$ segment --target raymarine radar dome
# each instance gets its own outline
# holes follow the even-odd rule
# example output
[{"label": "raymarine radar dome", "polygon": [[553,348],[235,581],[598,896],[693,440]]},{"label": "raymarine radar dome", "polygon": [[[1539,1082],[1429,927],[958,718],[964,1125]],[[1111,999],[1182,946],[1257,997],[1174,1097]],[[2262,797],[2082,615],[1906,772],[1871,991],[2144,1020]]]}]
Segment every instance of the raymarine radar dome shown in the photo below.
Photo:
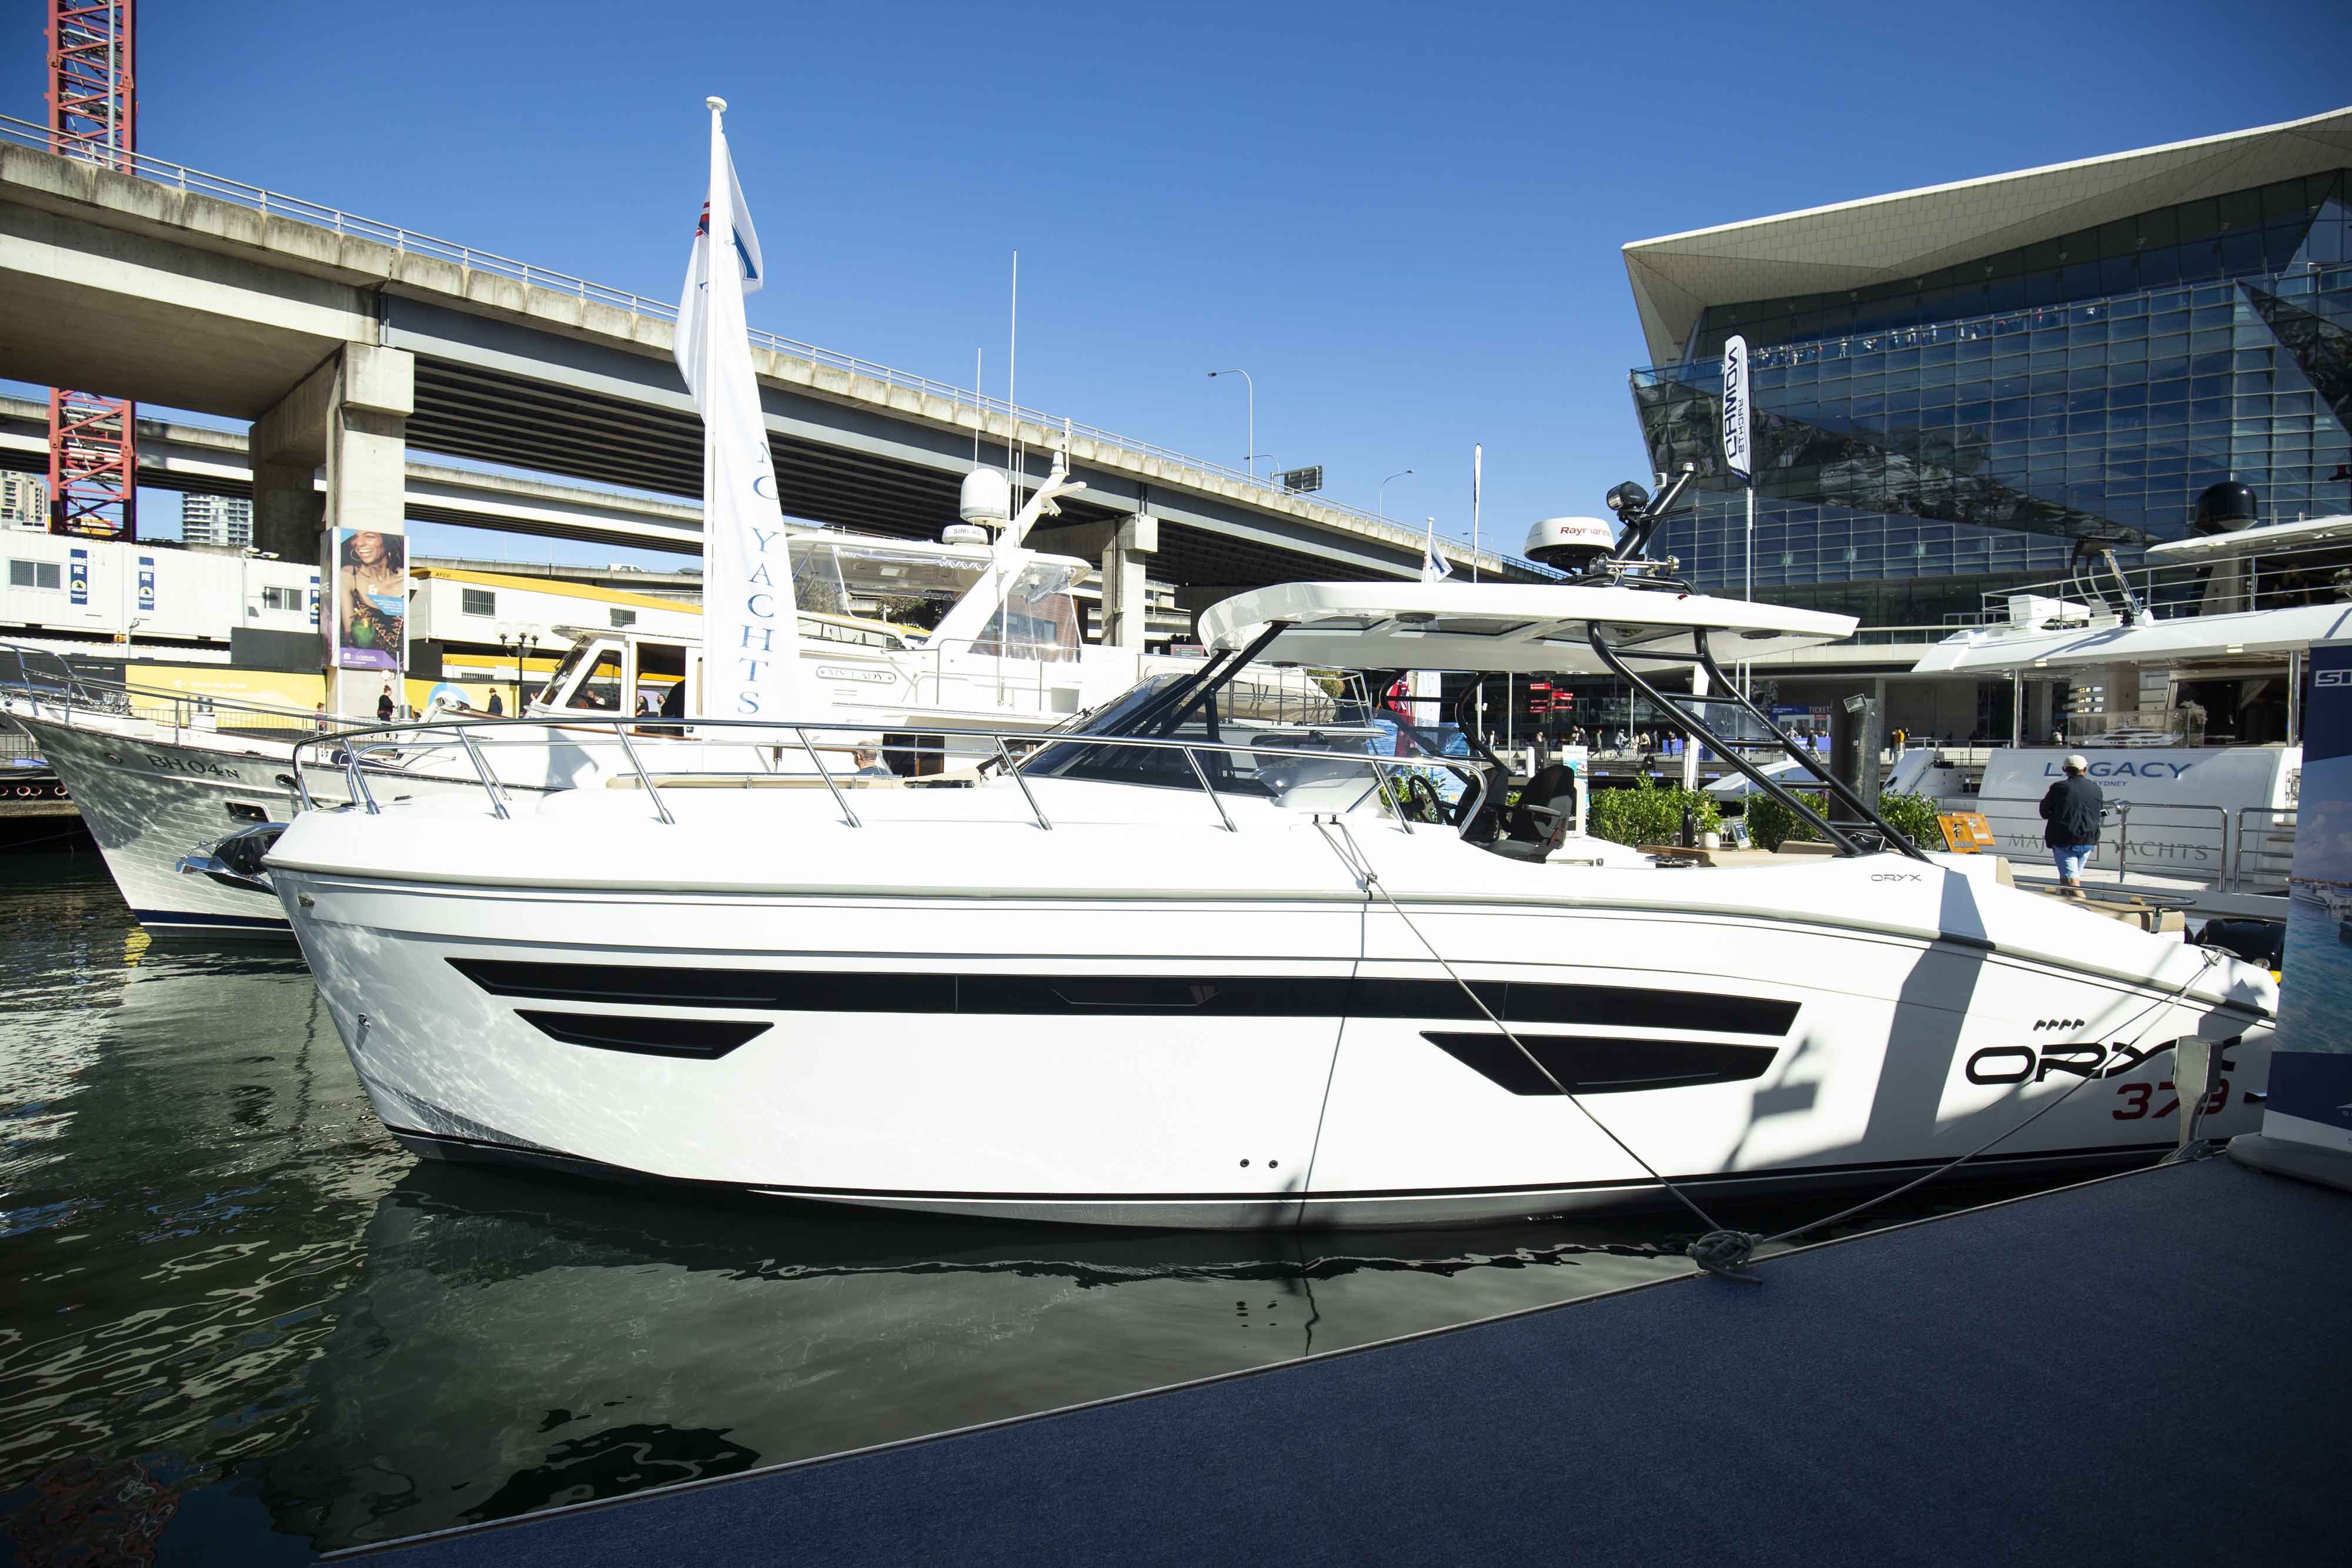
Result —
[{"label": "raymarine radar dome", "polygon": [[1582,570],[1612,549],[1616,542],[1615,530],[1609,522],[1592,517],[1566,517],[1543,519],[1532,526],[1522,553],[1528,559],[1559,570],[1574,572]]}]

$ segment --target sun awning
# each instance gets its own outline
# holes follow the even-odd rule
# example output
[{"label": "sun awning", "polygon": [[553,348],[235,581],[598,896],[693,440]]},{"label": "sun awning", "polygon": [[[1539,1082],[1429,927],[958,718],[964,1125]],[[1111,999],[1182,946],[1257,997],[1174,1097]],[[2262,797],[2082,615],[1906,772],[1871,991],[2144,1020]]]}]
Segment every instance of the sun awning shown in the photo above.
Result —
[{"label": "sun awning", "polygon": [[1247,648],[1276,622],[1289,623],[1276,640],[1255,655],[1258,660],[1351,669],[1412,669],[1496,673],[1605,674],[1589,642],[1595,626],[1620,654],[1641,664],[1643,644],[1687,654],[1691,628],[1706,628],[1711,654],[1724,666],[1844,639],[1857,624],[1853,617],[1776,605],[1647,589],[1554,585],[1371,582],[1286,583],[1243,593],[1212,607],[1199,618],[1202,642],[1213,652]]}]

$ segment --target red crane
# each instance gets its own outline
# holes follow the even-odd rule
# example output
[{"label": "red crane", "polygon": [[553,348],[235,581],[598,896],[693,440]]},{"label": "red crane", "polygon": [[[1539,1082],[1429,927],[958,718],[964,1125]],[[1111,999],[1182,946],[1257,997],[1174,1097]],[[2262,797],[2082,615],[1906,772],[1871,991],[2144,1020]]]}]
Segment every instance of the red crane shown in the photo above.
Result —
[{"label": "red crane", "polygon": [[[51,151],[128,172],[132,168],[136,132],[134,0],[49,0],[47,26],[48,121]],[[136,538],[135,405],[129,401],[57,388],[50,392],[50,531]]]}]

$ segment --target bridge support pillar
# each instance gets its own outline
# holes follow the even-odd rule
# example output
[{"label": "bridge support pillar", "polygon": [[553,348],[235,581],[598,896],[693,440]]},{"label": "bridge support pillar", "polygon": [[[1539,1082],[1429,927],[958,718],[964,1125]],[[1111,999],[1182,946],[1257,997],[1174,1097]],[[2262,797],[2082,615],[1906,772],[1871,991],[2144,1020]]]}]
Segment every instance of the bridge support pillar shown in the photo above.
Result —
[{"label": "bridge support pillar", "polygon": [[1118,525],[1101,557],[1102,612],[1101,642],[1107,645],[1139,650],[1144,646],[1147,619],[1146,556],[1157,552],[1158,518],[1139,513]]},{"label": "bridge support pillar", "polygon": [[1033,530],[1025,543],[1040,551],[1097,559],[1101,583],[1100,641],[1103,645],[1140,649],[1144,644],[1147,608],[1144,557],[1158,552],[1158,517],[1139,512],[1116,522],[1070,525]]},{"label": "bridge support pillar", "polygon": [[[338,529],[368,530],[397,538],[404,534],[405,423],[414,409],[414,356],[406,351],[355,342],[348,344],[317,368],[253,424],[249,442],[255,492],[255,547],[285,559],[321,562],[321,618],[331,617],[336,609],[331,588]],[[383,673],[355,672],[330,682],[330,706],[342,716],[372,714]],[[324,468],[323,496],[318,478]]]}]

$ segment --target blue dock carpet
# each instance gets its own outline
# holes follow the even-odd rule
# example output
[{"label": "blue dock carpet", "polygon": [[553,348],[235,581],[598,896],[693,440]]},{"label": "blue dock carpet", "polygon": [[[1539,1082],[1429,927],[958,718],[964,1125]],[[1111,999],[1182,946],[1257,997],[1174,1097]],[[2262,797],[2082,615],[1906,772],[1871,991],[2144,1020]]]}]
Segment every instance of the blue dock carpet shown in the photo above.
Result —
[{"label": "blue dock carpet", "polygon": [[982,1564],[1443,1563],[2162,1565],[2352,1563],[2352,1197],[2212,1159],[2124,1176],[1762,1260],[1760,1287],[1696,1277],[1146,1396],[393,1546],[398,1568],[567,1568],[605,1563]]}]

